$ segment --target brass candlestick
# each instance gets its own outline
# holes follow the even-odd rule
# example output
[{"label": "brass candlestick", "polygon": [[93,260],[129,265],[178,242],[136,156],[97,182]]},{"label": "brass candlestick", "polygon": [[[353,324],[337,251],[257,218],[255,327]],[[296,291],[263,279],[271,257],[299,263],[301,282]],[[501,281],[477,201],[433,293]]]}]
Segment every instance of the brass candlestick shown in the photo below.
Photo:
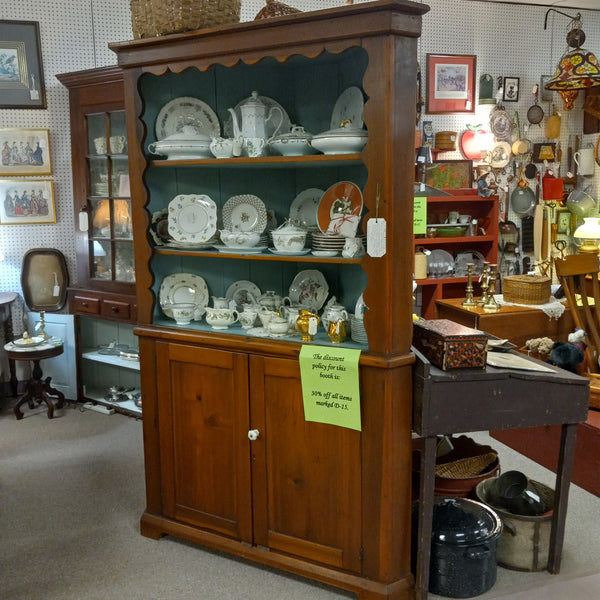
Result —
[{"label": "brass candlestick", "polygon": [[483,310],[488,313],[500,311],[500,306],[494,297],[496,289],[497,265],[490,265],[490,272],[489,285],[487,290],[488,294],[487,300],[483,305]]},{"label": "brass candlestick", "polygon": [[482,295],[478,302],[478,304],[482,305],[486,303],[488,299],[488,294],[490,271],[490,263],[484,261],[482,273],[480,279],[480,286],[482,291]]},{"label": "brass candlestick", "polygon": [[52,336],[48,334],[45,330],[45,311],[40,311],[40,331],[39,335],[45,340],[51,338]]},{"label": "brass candlestick", "polygon": [[466,290],[466,298],[461,304],[466,307],[476,306],[478,302],[474,300],[473,293],[473,282],[472,280],[474,263],[467,263],[467,276],[468,278]]}]

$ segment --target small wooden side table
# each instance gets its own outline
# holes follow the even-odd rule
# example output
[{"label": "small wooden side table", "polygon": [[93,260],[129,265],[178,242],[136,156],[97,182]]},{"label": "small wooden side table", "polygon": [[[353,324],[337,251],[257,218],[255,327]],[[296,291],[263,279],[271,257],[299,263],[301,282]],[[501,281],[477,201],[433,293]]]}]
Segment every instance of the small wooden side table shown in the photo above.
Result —
[{"label": "small wooden side table", "polygon": [[24,394],[14,408],[15,417],[19,420],[23,418],[23,414],[20,409],[23,404],[27,403],[29,408],[33,408],[36,400],[38,403],[45,402],[48,408],[47,414],[49,419],[53,418],[55,405],[54,405],[50,396],[58,398],[55,408],[62,408],[64,404],[65,398],[63,393],[50,386],[51,377],[42,378],[43,374],[40,364],[40,360],[53,358],[63,353],[63,344],[53,345],[45,344],[40,348],[33,348],[29,350],[17,349],[12,342],[4,346],[10,361],[32,361],[34,365],[32,376],[26,384]]}]

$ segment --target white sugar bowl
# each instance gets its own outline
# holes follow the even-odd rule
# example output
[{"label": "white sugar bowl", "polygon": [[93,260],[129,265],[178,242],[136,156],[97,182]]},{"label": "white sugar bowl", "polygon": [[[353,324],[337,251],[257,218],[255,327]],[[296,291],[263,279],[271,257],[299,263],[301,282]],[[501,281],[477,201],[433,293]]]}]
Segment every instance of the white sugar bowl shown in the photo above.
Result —
[{"label": "white sugar bowl", "polygon": [[240,231],[220,230],[220,234],[221,240],[225,246],[232,248],[250,248],[256,246],[260,239],[260,235],[258,232],[248,231]]},{"label": "white sugar bowl", "polygon": [[272,238],[276,250],[282,252],[299,252],[303,250],[305,245],[307,234],[307,230],[288,221],[279,227],[271,232]]},{"label": "white sugar bowl", "polygon": [[289,133],[281,134],[272,138],[268,142],[269,148],[284,156],[301,156],[315,154],[318,152],[311,145],[312,134],[306,132],[302,126],[293,125]]}]

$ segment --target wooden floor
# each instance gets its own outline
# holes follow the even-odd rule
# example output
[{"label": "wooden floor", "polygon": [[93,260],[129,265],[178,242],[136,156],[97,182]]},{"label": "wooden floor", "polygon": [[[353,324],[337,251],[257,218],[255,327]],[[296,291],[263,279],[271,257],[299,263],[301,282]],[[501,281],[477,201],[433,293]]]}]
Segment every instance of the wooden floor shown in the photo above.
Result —
[{"label": "wooden floor", "polygon": [[[578,426],[573,469],[572,482],[593,494],[600,497],[600,411],[590,409],[588,421]],[[492,437],[503,443],[552,471],[556,472],[558,451],[560,440],[560,426],[547,426],[489,432]]]}]

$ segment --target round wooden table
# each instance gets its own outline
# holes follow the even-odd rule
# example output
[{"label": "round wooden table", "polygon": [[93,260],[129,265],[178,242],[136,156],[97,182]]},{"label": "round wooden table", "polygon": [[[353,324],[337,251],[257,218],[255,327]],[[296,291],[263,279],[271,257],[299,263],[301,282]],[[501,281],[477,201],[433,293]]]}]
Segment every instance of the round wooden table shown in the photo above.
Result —
[{"label": "round wooden table", "polygon": [[[50,386],[51,377],[47,377],[42,380],[43,373],[39,363],[41,360],[53,358],[63,353],[63,344],[49,346],[45,345],[42,349],[37,349],[33,348],[30,350],[16,349],[13,343],[9,343],[5,347],[9,360],[20,361],[32,361],[34,364],[32,376],[26,384],[24,394],[14,408],[15,417],[19,420],[23,418],[23,414],[19,408],[26,402],[30,408],[34,408],[36,400],[38,403],[45,402],[48,408],[48,419],[54,418],[54,408],[62,408],[64,404],[65,398],[63,393]],[[55,406],[50,396],[58,398]]]}]

